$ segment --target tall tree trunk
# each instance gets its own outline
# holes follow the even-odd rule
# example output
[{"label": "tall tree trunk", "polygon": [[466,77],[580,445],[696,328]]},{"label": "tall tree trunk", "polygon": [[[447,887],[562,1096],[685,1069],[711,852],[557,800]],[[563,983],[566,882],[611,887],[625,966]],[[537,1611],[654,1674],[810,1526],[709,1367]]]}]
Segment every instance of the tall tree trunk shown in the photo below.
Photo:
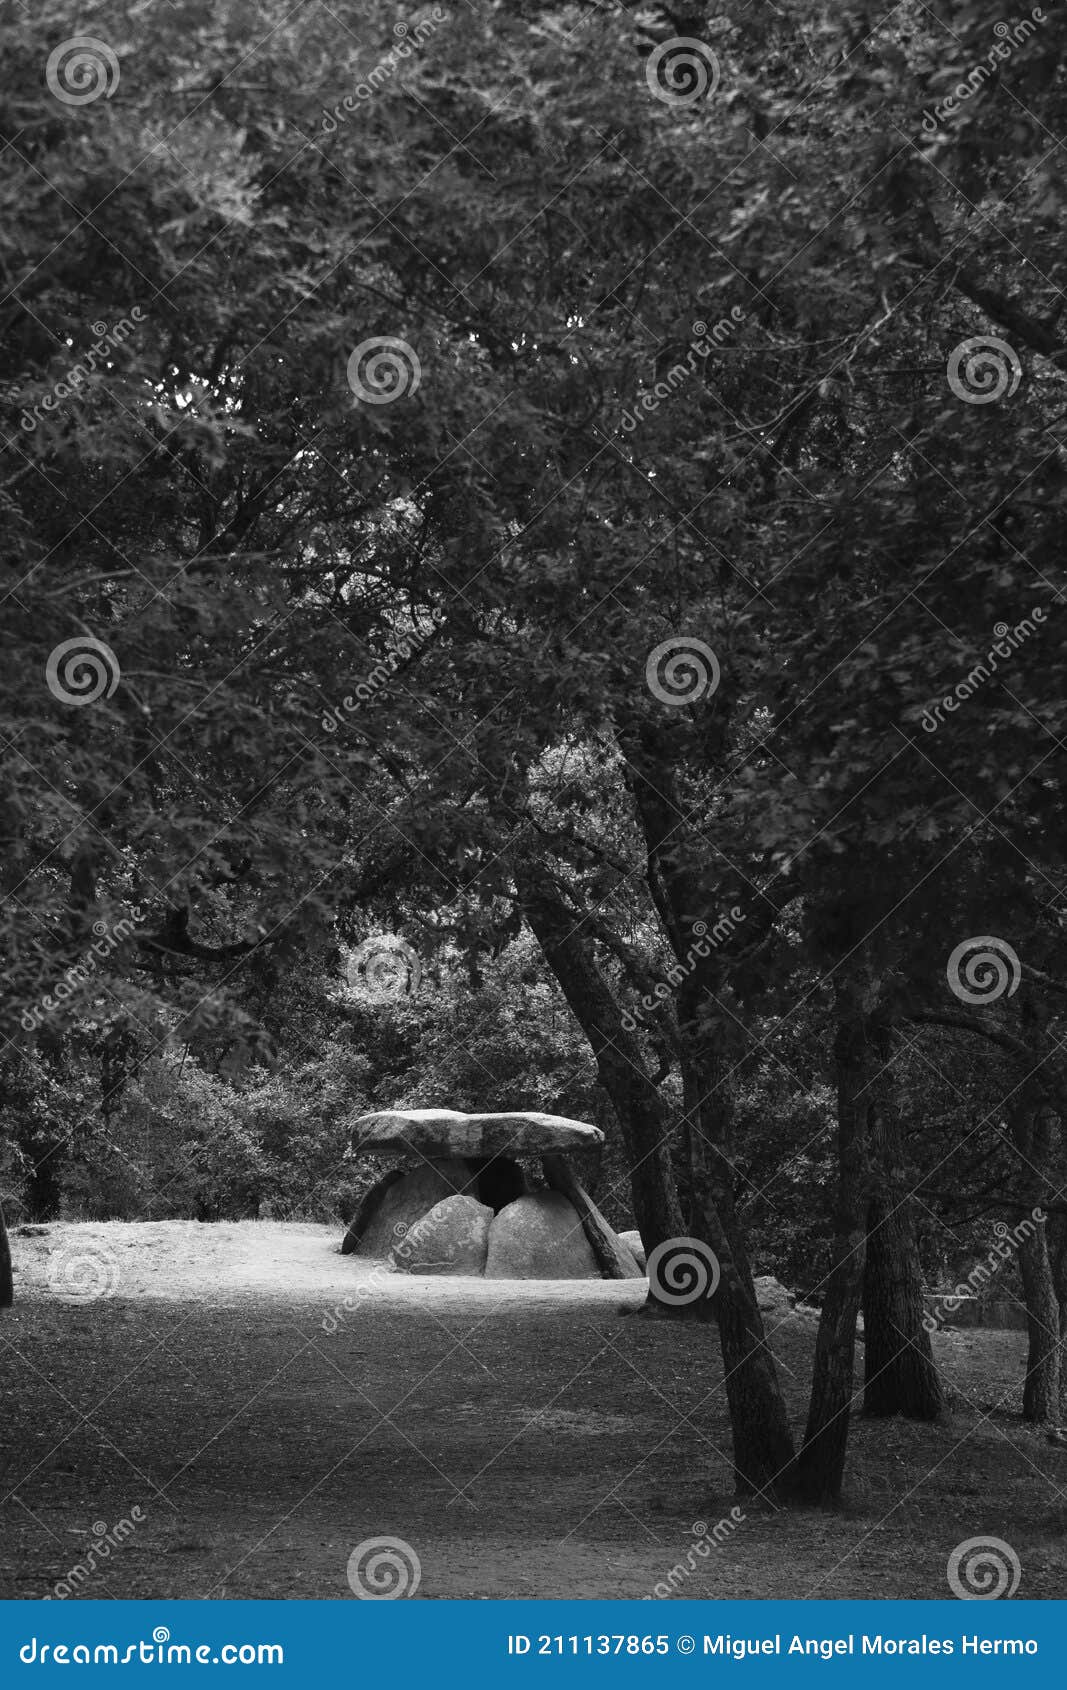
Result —
[{"label": "tall tree trunk", "polygon": [[879,1087],[883,1106],[872,1111],[870,1159],[877,1185],[868,1203],[866,1252],[862,1299],[865,1340],[865,1413],[872,1416],[902,1415],[932,1422],[943,1412],[943,1396],[933,1356],[930,1334],[924,1326],[923,1280],[916,1237],[913,1205],[908,1186],[896,1084],[888,1068],[891,1057],[888,1026],[878,1028],[872,1054],[884,1065]]},{"label": "tall tree trunk", "polygon": [[1056,1292],[1044,1221],[1029,1221],[1034,1229],[1023,1238],[1018,1254],[1027,1317],[1028,1353],[1023,1395],[1023,1420],[1035,1424],[1059,1423],[1062,1345],[1059,1302]]},{"label": "tall tree trunk", "polygon": [[838,1105],[838,1179],[830,1269],[816,1341],[812,1385],[804,1443],[791,1476],[791,1491],[798,1500],[823,1504],[838,1500],[842,1487],[852,1402],[857,1318],[861,1300],[866,1241],[866,1216],[869,1197],[868,1120],[875,1098],[876,1069],[872,1046],[873,988],[866,971],[856,970],[854,974],[839,976],[835,989],[838,1027],[835,1041]]},{"label": "tall tree trunk", "polygon": [[1067,1217],[1061,1211],[1048,1219],[1046,1235],[1051,1261],[1053,1284],[1058,1306],[1060,1345],[1060,1401],[1059,1424],[1063,1424],[1064,1417],[1067,1412]]},{"label": "tall tree trunk", "polygon": [[701,1231],[716,1254],[720,1278],[711,1306],[718,1323],[726,1393],[731,1421],[736,1488],[740,1494],[756,1494],[773,1501],[783,1494],[796,1452],[774,1357],[767,1343],[743,1236],[735,1218],[732,1187],[716,1166],[717,1153],[698,1130],[694,1128],[692,1155],[694,1206],[701,1219]]},{"label": "tall tree trunk", "polygon": [[62,1139],[38,1139],[34,1141],[31,1151],[33,1159],[25,1184],[24,1199],[27,1215],[34,1221],[52,1221],[59,1217],[62,1194],[61,1176],[62,1166]]},{"label": "tall tree trunk", "polygon": [[10,1245],[2,1205],[0,1203],[0,1308],[12,1307],[13,1302],[13,1277]]},{"label": "tall tree trunk", "polygon": [[1020,1202],[1019,1225],[1022,1236],[1017,1253],[1027,1318],[1028,1350],[1023,1396],[1023,1420],[1036,1424],[1058,1423],[1063,1348],[1060,1310],[1049,1249],[1045,1218],[1036,1219],[1050,1186],[1049,1171],[1057,1122],[1054,1110],[1041,1101],[1034,1107],[1023,1107],[1013,1123],[1013,1140],[1020,1154]]},{"label": "tall tree trunk", "polygon": [[[1049,1217],[1046,1233],[1052,1268],[1053,1282],[1059,1307],[1059,1327],[1061,1339],[1067,1339],[1067,1215],[1060,1211]],[[1067,1384],[1067,1379],[1061,1367],[1061,1396]]]}]

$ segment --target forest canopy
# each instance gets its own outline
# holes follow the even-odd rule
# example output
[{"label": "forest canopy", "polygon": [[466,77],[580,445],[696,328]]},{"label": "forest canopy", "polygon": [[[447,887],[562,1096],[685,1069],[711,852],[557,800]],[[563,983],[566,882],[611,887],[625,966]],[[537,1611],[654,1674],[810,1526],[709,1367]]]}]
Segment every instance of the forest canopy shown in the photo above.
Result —
[{"label": "forest canopy", "polygon": [[[1064,11],[1051,3],[1005,23],[988,3],[629,6],[492,0],[414,8],[280,3],[68,8],[48,0],[8,22],[2,121],[3,721],[3,1196],[19,1216],[342,1215],[357,1193],[345,1154],[351,1117],[368,1107],[539,1108],[596,1121],[609,1135],[596,1201],[654,1245],[697,1238],[722,1266],[714,1298],[742,1488],[825,1500],[842,1486],[857,1314],[865,1313],[868,1409],[934,1419],[942,1410],[922,1294],[986,1252],[991,1231],[1037,1213],[1009,1273],[1030,1319],[1025,1414],[1056,1421],[1067,1274],[1062,1117],[1064,1016],[1062,516],[1064,480]],[[821,1307],[809,1424],[794,1446],[752,1288],[753,1272],[778,1273]]]}]

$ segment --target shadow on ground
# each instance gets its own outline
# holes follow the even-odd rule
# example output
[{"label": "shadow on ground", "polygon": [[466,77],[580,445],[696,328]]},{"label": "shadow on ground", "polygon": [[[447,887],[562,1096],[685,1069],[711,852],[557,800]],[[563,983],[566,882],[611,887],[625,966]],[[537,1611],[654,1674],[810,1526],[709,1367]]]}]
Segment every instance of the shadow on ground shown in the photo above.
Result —
[{"label": "shadow on ground", "polygon": [[[840,1513],[779,1514],[755,1507],[706,1560],[687,1552],[731,1508],[728,1425],[715,1329],[620,1318],[642,1300],[644,1283],[515,1283],[385,1276],[338,1252],[338,1230],[296,1223],[52,1225],[43,1236],[14,1237],[19,1304],[0,1318],[2,1415],[0,1597],[43,1598],[108,1534],[137,1507],[144,1518],[74,1589],[81,1597],[351,1598],[345,1572],[352,1547],[372,1536],[403,1538],[422,1561],[420,1598],[645,1597],[668,1579],[679,1598],[946,1597],[946,1560],[961,1539],[992,1535],[1009,1542],[1023,1565],[1019,1597],[1061,1597],[1067,1456],[1017,1419],[1025,1346],[1022,1333],[939,1334],[938,1357],[952,1390],[952,1413],[937,1428],[854,1419],[848,1504]],[[797,1314],[772,1334],[796,1422],[803,1417],[815,1321]],[[105,1293],[79,1302],[78,1289]]]}]

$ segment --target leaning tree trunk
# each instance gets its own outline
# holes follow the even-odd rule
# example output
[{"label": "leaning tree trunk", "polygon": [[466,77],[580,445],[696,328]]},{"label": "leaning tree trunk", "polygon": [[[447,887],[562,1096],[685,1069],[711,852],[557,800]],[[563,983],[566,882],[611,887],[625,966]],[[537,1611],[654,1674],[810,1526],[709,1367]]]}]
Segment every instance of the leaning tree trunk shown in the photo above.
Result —
[{"label": "leaning tree trunk", "polygon": [[[670,1120],[646,1070],[640,1044],[623,1026],[621,1012],[575,929],[574,920],[544,877],[526,866],[515,873],[527,920],[593,1051],[601,1078],[619,1119],[630,1163],[635,1213],[646,1251],[673,1241],[680,1245],[679,1267],[688,1245],[669,1154]],[[659,1287],[650,1280],[649,1307],[664,1315],[694,1318],[718,1315],[738,1489],[769,1496],[794,1453],[773,1359],[766,1348],[747,1257],[736,1257],[717,1214],[709,1179],[701,1192],[699,1204],[704,1239],[719,1261],[720,1281],[714,1296],[677,1300],[665,1276]]]},{"label": "leaning tree trunk", "polygon": [[830,1270],[816,1340],[812,1385],[804,1443],[792,1473],[790,1488],[796,1500],[824,1504],[838,1500],[842,1487],[852,1402],[857,1318],[860,1307],[865,1256],[867,1203],[869,1198],[868,1119],[874,1098],[873,1086],[877,1073],[872,1046],[872,993],[869,981],[843,978],[836,985],[838,1027],[835,1042],[838,1101],[838,1179]]},{"label": "leaning tree trunk", "polygon": [[0,1203],[0,1308],[12,1307],[13,1301],[13,1279],[12,1264],[9,1240],[2,1205]]},{"label": "leaning tree trunk", "polygon": [[[675,784],[672,729],[643,722],[626,742],[628,776],[646,844],[648,891],[683,973],[678,992],[678,1028],[693,1197],[691,1226],[716,1257],[720,1281],[707,1309],[717,1319],[732,1433],[735,1475],[738,1491],[776,1498],[796,1453],[774,1357],[766,1342],[743,1230],[735,1211],[732,1091],[724,1048],[726,1017],[716,1026],[707,1012],[721,989],[724,963],[710,944],[703,943],[708,889],[703,874],[694,869],[693,837],[679,837],[678,820],[686,812]],[[725,714],[716,731],[725,733]]]},{"label": "leaning tree trunk", "polygon": [[888,1028],[879,1028],[873,1053],[884,1065],[879,1087],[884,1105],[872,1113],[870,1161],[878,1184],[868,1203],[866,1252],[862,1299],[865,1340],[865,1380],[864,1413],[873,1416],[901,1415],[927,1421],[936,1420],[945,1406],[928,1331],[924,1325],[923,1281],[915,1230],[914,1209],[908,1186],[895,1082],[887,1069],[891,1057]]},{"label": "leaning tree trunk", "polygon": [[623,1026],[621,1011],[576,924],[546,873],[533,865],[515,865],[516,884],[527,921],[592,1050],[600,1079],[618,1117],[628,1160],[634,1213],[646,1252],[683,1234],[684,1228],[670,1153],[671,1120],[648,1073],[639,1040]]}]

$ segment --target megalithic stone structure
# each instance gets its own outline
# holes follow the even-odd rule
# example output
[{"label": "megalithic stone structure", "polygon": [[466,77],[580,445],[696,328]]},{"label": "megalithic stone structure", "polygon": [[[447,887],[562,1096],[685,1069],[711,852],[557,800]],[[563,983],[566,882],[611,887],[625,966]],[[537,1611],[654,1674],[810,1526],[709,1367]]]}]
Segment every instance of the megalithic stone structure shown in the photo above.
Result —
[{"label": "megalithic stone structure", "polygon": [[[615,1234],[579,1182],[567,1160],[568,1153],[597,1148],[604,1142],[601,1130],[587,1123],[539,1112],[464,1113],[443,1109],[381,1110],[358,1117],[352,1128],[351,1156],[390,1151],[416,1161],[410,1170],[391,1169],[365,1197],[346,1233],[341,1252],[388,1259],[397,1271],[531,1278],[641,1278],[641,1270],[631,1250]],[[517,1157],[539,1156],[549,1190],[530,1193]]]}]

